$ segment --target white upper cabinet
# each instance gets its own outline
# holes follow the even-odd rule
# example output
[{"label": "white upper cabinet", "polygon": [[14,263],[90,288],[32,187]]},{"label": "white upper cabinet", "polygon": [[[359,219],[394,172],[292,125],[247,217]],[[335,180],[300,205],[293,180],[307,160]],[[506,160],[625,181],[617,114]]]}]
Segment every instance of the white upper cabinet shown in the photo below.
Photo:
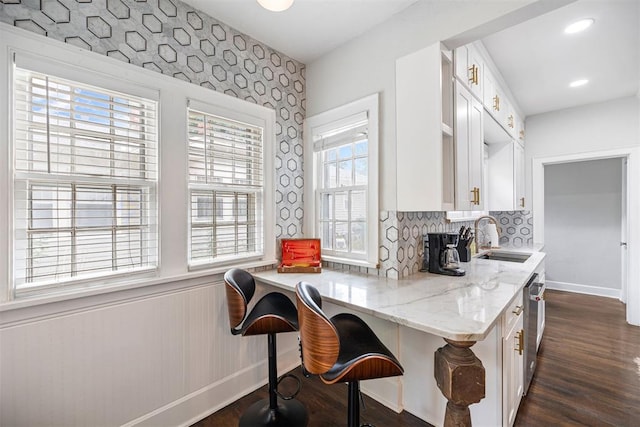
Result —
[{"label": "white upper cabinet", "polygon": [[467,211],[484,210],[483,163],[483,127],[482,123],[483,109],[481,102],[476,99],[467,88],[456,82],[455,89],[455,148],[456,171],[455,178],[455,209]]},{"label": "white upper cabinet", "polygon": [[481,100],[483,96],[483,62],[481,57],[473,45],[469,44],[458,48],[455,51],[455,56],[454,60],[455,64],[455,74],[459,81],[471,91],[471,93]]},{"label": "white upper cabinet", "polygon": [[453,127],[453,65],[450,51],[446,51],[439,42],[401,58],[396,61],[396,123],[397,151],[396,156],[397,190],[397,211],[442,211],[454,209],[454,181],[455,177]]}]

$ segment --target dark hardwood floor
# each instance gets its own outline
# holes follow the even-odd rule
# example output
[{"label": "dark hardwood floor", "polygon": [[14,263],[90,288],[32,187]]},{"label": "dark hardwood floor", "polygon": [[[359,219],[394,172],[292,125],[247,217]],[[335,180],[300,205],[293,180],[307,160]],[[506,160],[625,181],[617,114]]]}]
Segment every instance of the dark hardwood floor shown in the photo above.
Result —
[{"label": "dark hardwood floor", "polygon": [[[625,306],[614,299],[547,290],[546,328],[538,359],[538,367],[528,394],[522,401],[515,423],[516,427],[567,426],[600,426],[633,427],[640,426],[640,328],[625,323]],[[298,397],[309,410],[310,427],[346,426],[347,387],[341,384],[329,386],[322,383],[318,378],[303,379],[303,389]],[[380,427],[427,427],[431,425],[405,412],[398,414],[365,396],[366,410],[362,410],[361,419]],[[266,385],[197,423],[192,427],[235,427],[241,413],[255,401],[267,397]],[[486,427],[481,421],[475,420],[475,426]],[[297,369],[294,374],[303,377]]]},{"label": "dark hardwood floor", "polygon": [[538,358],[538,366],[528,394],[523,400],[515,422],[515,426],[605,426],[628,427],[640,426],[640,327],[628,325],[625,320],[625,306],[616,299],[597,297],[557,291],[546,291],[546,327]]}]

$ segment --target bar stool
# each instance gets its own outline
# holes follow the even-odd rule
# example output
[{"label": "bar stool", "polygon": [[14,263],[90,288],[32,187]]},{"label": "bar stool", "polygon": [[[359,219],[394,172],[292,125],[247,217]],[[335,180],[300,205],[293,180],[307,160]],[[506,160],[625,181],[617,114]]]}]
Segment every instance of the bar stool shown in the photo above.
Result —
[{"label": "bar stool", "polygon": [[291,396],[283,396],[278,393],[276,338],[277,333],[298,331],[297,311],[291,300],[282,293],[273,292],[263,296],[247,315],[247,307],[255,292],[255,280],[251,274],[241,269],[231,269],[225,273],[224,277],[230,324],[231,334],[245,336],[267,334],[268,342],[269,398],[257,402],[250,406],[242,415],[239,422],[239,427],[280,426],[295,427],[299,426],[304,427],[308,422],[308,417],[306,409],[300,401],[293,399],[300,389],[300,382],[298,378],[289,374],[281,377],[290,376],[298,380],[298,390]]},{"label": "bar stool", "polygon": [[317,289],[308,283],[302,281],[296,285],[296,294],[302,353],[303,368],[310,373],[319,375],[322,381],[327,384],[342,382],[348,382],[348,427],[358,427],[360,422],[359,409],[359,381],[363,380],[402,375],[403,369],[399,362],[363,320],[354,315],[346,313],[338,314],[329,319],[322,310],[321,297]]}]

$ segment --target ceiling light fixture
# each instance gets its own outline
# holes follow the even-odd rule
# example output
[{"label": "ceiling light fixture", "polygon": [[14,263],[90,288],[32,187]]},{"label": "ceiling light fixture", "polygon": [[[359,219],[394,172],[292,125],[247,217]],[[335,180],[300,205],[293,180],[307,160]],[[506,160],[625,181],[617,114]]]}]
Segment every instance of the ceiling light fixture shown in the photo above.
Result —
[{"label": "ceiling light fixture", "polygon": [[589,19],[583,19],[575,22],[566,27],[564,31],[567,34],[572,34],[580,32],[585,30],[591,26],[595,21],[591,18],[587,18]]},{"label": "ceiling light fixture", "polygon": [[585,79],[581,79],[571,82],[569,85],[569,87],[573,88],[582,86],[587,84],[589,80]]},{"label": "ceiling light fixture", "polygon": [[270,11],[277,12],[283,11],[288,9],[293,4],[294,0],[257,0],[258,3],[264,8]]}]

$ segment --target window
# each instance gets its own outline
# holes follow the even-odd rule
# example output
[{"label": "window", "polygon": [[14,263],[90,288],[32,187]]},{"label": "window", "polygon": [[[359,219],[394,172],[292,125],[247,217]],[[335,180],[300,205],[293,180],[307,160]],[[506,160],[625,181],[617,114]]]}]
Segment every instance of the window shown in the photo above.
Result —
[{"label": "window", "polygon": [[264,202],[264,178],[263,127],[226,118],[189,107],[188,116],[190,218],[190,265],[206,264],[258,257],[264,255],[264,222],[263,218]]},{"label": "window", "polygon": [[306,212],[313,212],[313,229],[307,232],[320,237],[322,244],[322,255],[324,259],[361,265],[373,266],[377,265],[378,226],[377,95],[375,95],[308,119],[307,126],[311,135],[311,147],[307,146],[313,153],[312,163],[313,167],[312,175],[307,177],[313,184],[313,204]]},{"label": "window", "polygon": [[158,254],[156,193],[157,177],[157,122],[155,101],[112,91],[16,67],[13,88],[15,110],[13,127],[14,143],[14,284],[16,293],[75,283],[82,279],[101,277],[118,273],[156,268]]}]

